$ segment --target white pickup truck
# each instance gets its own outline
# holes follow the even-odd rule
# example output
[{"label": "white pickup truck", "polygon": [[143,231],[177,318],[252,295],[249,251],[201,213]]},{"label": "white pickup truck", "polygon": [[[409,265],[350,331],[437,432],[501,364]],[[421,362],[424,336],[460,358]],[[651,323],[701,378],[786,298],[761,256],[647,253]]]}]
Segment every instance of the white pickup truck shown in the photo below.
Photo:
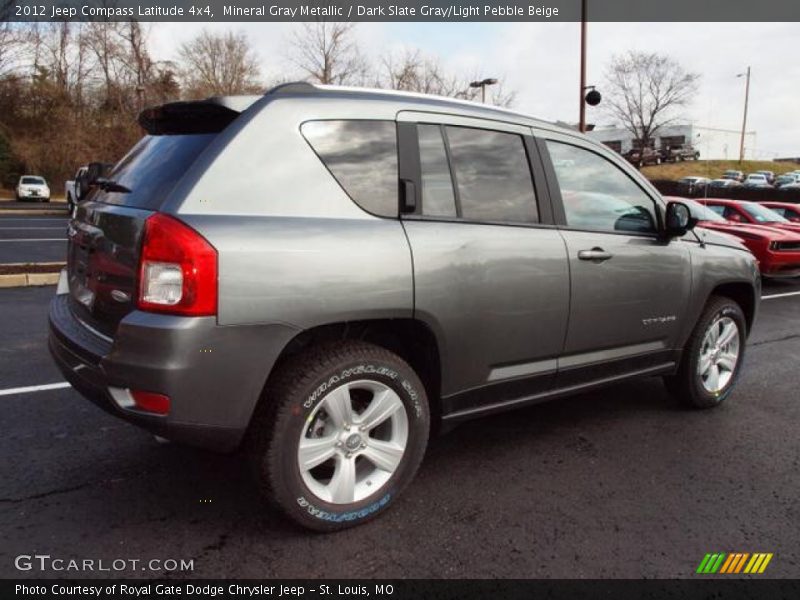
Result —
[{"label": "white pickup truck", "polygon": [[67,180],[65,183],[65,196],[68,206],[70,214],[72,214],[74,208],[79,200],[81,195],[79,189],[78,182],[82,176],[88,171],[88,165],[82,165],[77,170],[73,180]]}]

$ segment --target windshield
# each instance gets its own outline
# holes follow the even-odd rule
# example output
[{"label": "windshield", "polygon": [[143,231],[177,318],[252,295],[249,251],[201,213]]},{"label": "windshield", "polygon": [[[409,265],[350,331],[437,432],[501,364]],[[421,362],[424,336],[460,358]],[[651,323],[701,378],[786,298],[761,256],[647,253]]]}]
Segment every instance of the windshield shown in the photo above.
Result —
[{"label": "windshield", "polygon": [[128,193],[110,191],[96,195],[95,199],[113,204],[149,209],[158,209],[180,179],[191,166],[199,155],[217,135],[215,134],[189,134],[185,135],[155,135],[143,137],[111,171],[105,178],[131,191]]},{"label": "windshield", "polygon": [[45,183],[44,179],[39,177],[23,177],[21,180],[21,184],[32,185],[44,185]]},{"label": "windshield", "polygon": [[693,200],[686,199],[682,201],[689,206],[692,217],[701,221],[708,221],[725,222],[726,220],[716,213],[707,207]]},{"label": "windshield", "polygon": [[760,223],[779,222],[789,222],[789,221],[774,211],[761,205],[753,203],[742,203],[741,205],[742,209]]},{"label": "windshield", "polygon": [[748,176],[748,179],[753,180],[761,181],[766,180],[766,176],[759,174],[752,174]]}]

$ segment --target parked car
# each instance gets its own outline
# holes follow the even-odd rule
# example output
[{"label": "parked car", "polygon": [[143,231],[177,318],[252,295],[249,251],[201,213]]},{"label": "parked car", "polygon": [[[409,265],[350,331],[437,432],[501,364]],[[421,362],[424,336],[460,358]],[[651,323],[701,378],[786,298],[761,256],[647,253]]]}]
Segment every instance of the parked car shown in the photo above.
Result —
[{"label": "parked car", "polygon": [[662,156],[663,160],[673,162],[689,160],[699,160],[700,152],[694,148],[691,144],[685,144],[683,145],[675,146],[664,148]]},{"label": "parked car", "polygon": [[774,181],[774,185],[776,188],[780,188],[784,186],[800,182],[800,176],[792,173],[789,173],[777,176]]},{"label": "parked car", "polygon": [[735,179],[729,179],[721,178],[717,179],[711,180],[708,186],[712,188],[736,188],[741,187],[741,183]]},{"label": "parked car", "polygon": [[689,206],[693,218],[697,220],[698,230],[706,229],[735,236],[751,251],[758,261],[760,270],[763,276],[769,278],[786,278],[800,276],[800,235],[782,229],[730,221],[720,216],[717,212],[697,201],[678,197],[664,197],[668,201],[681,201]]},{"label": "parked car", "polygon": [[754,174],[758,174],[763,175],[766,177],[767,181],[770,185],[772,185],[775,179],[775,175],[773,171],[765,170],[759,170],[754,172]]},{"label": "parked car", "polygon": [[50,189],[44,178],[40,176],[30,175],[23,175],[19,180],[15,190],[15,200],[20,201],[27,200],[41,202],[50,202]]},{"label": "parked car", "polygon": [[761,173],[750,173],[746,178],[743,185],[748,188],[762,188],[771,187],[769,182],[767,176]]},{"label": "parked car", "polygon": [[463,420],[638,376],[665,376],[670,392],[693,407],[710,408],[726,400],[735,385],[761,294],[755,257],[733,237],[704,232],[701,244],[686,204],[664,201],[652,185],[613,151],[573,130],[481,104],[407,93],[325,87],[304,83],[278,86],[263,96],[223,97],[146,109],[138,120],[147,133],[79,207],[69,226],[68,262],[50,306],[50,350],[63,375],[79,392],[113,414],[169,439],[225,450],[244,447],[262,491],[289,516],[308,528],[329,531],[365,522],[386,510],[415,476],[431,431]]},{"label": "parked car", "polygon": [[74,179],[65,182],[65,193],[71,214],[73,213],[77,203],[85,199],[93,186],[95,186],[113,166],[113,164],[93,162],[86,165],[80,166],[76,172]]},{"label": "parked car", "polygon": [[629,161],[629,162],[639,168],[649,165],[659,165],[662,161],[662,156],[660,152],[648,147],[641,149],[632,149],[622,155]]},{"label": "parked car", "polygon": [[699,200],[704,204],[724,218],[735,222],[748,223],[761,226],[766,225],[771,227],[793,231],[800,231],[800,224],[793,223],[760,203],[727,199],[707,198]]},{"label": "parked car", "polygon": [[739,182],[743,182],[745,180],[745,176],[744,172],[736,170],[726,170],[721,177],[724,179],[729,179],[734,180]]},{"label": "parked car", "polygon": [[761,205],[765,206],[774,212],[791,222],[796,223],[800,222],[800,205],[786,202],[774,202],[770,201],[768,202],[760,202]]},{"label": "parked car", "polygon": [[704,193],[707,187],[711,182],[709,178],[694,176],[690,176],[678,180],[678,188],[684,193],[689,196],[696,196]]},{"label": "parked car", "polygon": [[70,214],[72,214],[80,198],[80,190],[77,184],[83,176],[84,177],[88,169],[88,165],[82,165],[77,170],[73,180],[67,180],[65,183],[65,196],[67,201]]}]

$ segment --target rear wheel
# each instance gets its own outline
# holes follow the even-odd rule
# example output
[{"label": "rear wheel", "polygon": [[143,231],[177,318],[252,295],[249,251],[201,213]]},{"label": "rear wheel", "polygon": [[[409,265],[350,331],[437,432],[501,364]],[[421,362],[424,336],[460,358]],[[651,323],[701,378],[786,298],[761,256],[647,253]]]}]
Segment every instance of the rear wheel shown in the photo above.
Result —
[{"label": "rear wheel", "polygon": [[728,298],[716,296],[711,298],[703,312],[688,342],[677,375],[665,379],[668,390],[676,397],[689,406],[697,408],[711,408],[717,406],[728,397],[736,382],[745,356],[746,323],[744,315],[738,304]]},{"label": "rear wheel", "polygon": [[248,444],[256,478],[263,492],[291,518],[305,527],[320,531],[332,531],[356,525],[372,519],[387,508],[412,479],[424,455],[427,443],[430,417],[425,390],[417,375],[402,359],[382,348],[361,342],[346,341],[313,348],[287,361],[275,375],[264,396],[251,425]]}]

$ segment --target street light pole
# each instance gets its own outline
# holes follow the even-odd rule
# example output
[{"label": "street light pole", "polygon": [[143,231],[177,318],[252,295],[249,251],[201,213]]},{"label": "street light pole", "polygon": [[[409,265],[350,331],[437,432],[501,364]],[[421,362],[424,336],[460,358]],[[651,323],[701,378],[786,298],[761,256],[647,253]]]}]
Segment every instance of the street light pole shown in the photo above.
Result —
[{"label": "street light pole", "polygon": [[581,0],[581,30],[580,53],[580,73],[579,96],[579,132],[586,132],[584,94],[586,87],[586,0]]},{"label": "street light pole", "polygon": [[740,141],[740,145],[739,162],[741,163],[744,159],[744,151],[748,106],[749,98],[750,76],[751,69],[748,65],[746,73],[737,74],[737,77],[745,76],[746,78],[745,100],[744,107],[743,122]]},{"label": "street light pole", "polygon": [[486,86],[491,85],[498,83],[498,80],[495,78],[488,78],[478,81],[473,81],[468,85],[472,88],[481,88],[481,102],[485,104],[485,90]]}]

